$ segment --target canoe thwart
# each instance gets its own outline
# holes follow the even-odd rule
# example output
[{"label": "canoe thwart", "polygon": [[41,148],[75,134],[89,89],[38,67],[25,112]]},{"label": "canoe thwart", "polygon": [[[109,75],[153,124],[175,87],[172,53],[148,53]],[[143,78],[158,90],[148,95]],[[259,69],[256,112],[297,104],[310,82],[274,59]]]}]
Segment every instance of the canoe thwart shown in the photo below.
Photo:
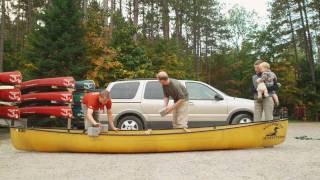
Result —
[{"label": "canoe thwart", "polygon": [[145,132],[146,135],[150,135],[152,131],[152,129],[149,129],[146,131]]}]

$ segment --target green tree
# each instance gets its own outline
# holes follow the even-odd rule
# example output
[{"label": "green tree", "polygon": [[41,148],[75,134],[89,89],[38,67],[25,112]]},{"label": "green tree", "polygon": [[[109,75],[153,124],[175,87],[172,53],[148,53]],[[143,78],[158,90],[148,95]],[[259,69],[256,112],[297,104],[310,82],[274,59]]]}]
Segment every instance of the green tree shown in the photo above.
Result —
[{"label": "green tree", "polygon": [[37,77],[72,76],[76,78],[83,78],[90,67],[90,65],[86,56],[87,45],[84,38],[85,36],[85,31],[82,25],[82,14],[80,8],[80,4],[79,0],[57,0],[51,1],[50,5],[45,9],[43,13],[39,14],[40,17],[40,21],[37,26],[30,35],[28,39],[28,43],[26,51],[26,57],[33,63],[36,68],[33,74]]},{"label": "green tree", "polygon": [[131,22],[125,21],[121,14],[117,12],[112,16],[113,24],[113,31],[111,41],[109,44],[110,47],[115,49],[118,53],[117,60],[123,65],[120,74],[117,78],[130,78],[147,77],[151,77],[155,74],[151,70],[152,64],[150,59],[146,55],[144,49],[140,47],[135,43],[134,38],[135,33],[136,34],[137,30],[136,26]]},{"label": "green tree", "polygon": [[122,64],[116,59],[117,55],[117,51],[107,46],[108,42],[106,36],[108,32],[108,28],[104,26],[106,23],[105,18],[105,14],[106,14],[105,10],[100,7],[97,1],[93,0],[88,6],[87,13],[87,17],[85,23],[85,27],[87,31],[86,36],[86,40],[89,45],[87,56],[90,60],[92,67],[86,74],[86,78],[90,79],[95,80],[97,86],[103,87],[107,83],[114,80],[119,76],[118,74],[122,68]]}]

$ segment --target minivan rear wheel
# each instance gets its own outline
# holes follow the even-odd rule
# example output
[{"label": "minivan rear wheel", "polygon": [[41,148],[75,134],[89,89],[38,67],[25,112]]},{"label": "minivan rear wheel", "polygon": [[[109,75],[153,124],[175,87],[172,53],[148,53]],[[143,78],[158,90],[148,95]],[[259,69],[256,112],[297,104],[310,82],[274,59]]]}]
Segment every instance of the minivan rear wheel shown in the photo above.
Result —
[{"label": "minivan rear wheel", "polygon": [[252,116],[251,116],[247,114],[241,114],[237,115],[233,118],[232,123],[233,124],[241,124],[252,123],[253,121],[253,120]]},{"label": "minivan rear wheel", "polygon": [[121,118],[119,122],[117,127],[121,130],[143,130],[143,126],[140,119],[134,116],[126,116],[122,118]]}]

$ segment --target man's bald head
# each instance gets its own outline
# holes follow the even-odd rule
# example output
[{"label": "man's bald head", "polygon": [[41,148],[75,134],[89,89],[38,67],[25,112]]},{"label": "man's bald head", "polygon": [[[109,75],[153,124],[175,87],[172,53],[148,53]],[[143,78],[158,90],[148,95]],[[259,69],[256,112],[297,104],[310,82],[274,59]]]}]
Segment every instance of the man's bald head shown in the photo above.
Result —
[{"label": "man's bald head", "polygon": [[102,104],[106,104],[109,99],[110,99],[110,95],[109,91],[105,90],[104,90],[100,92],[99,95],[99,102]]},{"label": "man's bald head", "polygon": [[157,78],[162,85],[168,85],[169,83],[169,78],[168,74],[164,71],[161,71],[157,74]]},{"label": "man's bald head", "polygon": [[157,75],[157,79],[160,80],[167,80],[169,78],[167,73],[164,71],[160,71]]}]

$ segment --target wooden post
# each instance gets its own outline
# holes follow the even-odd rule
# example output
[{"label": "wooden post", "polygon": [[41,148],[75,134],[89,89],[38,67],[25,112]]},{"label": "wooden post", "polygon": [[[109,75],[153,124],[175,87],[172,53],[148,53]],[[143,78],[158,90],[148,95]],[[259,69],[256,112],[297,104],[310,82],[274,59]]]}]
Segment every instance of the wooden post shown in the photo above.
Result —
[{"label": "wooden post", "polygon": [[67,128],[69,132],[70,129],[71,131],[71,118],[68,118]]}]

